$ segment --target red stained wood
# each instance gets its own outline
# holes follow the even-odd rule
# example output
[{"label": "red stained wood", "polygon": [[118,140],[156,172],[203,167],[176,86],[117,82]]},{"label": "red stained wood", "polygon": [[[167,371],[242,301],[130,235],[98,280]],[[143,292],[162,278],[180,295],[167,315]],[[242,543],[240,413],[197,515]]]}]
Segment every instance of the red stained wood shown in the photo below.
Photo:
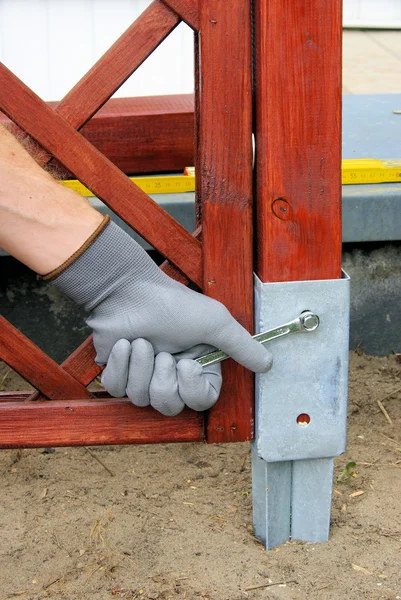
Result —
[{"label": "red stained wood", "polygon": [[[195,85],[195,101],[194,105],[195,117],[195,157],[194,164],[200,166],[200,123],[201,119],[200,112],[201,83],[200,58],[200,34],[195,32],[194,39]],[[195,210],[196,226],[200,227],[202,223],[202,178],[198,175],[196,180],[195,203]]]},{"label": "red stained wood", "polygon": [[[189,280],[172,265],[168,261],[164,261],[160,267],[169,277],[178,281],[184,285],[189,285]],[[195,239],[200,240],[202,235],[202,230],[199,226],[192,235]]]},{"label": "red stained wood", "polygon": [[199,19],[198,4],[198,0],[163,0],[165,4],[177,13],[184,22],[185,22],[196,31],[199,29]]},{"label": "red stained wood", "polygon": [[27,395],[19,393],[11,395],[2,393],[0,399],[0,448],[92,445],[103,444],[124,444],[170,442],[196,442],[204,440],[204,415],[187,409],[175,417],[170,418],[164,417],[151,408],[136,408],[128,399],[115,399],[107,398],[89,401],[67,401],[23,402]]},{"label": "red stained wood", "polygon": [[53,400],[62,399],[87,398],[92,397],[85,387],[64,370],[33,343],[14,327],[4,318],[0,316],[0,356],[8,365],[14,369],[47,397]]},{"label": "red stained wood", "polygon": [[[60,366],[64,370],[75,379],[85,386],[89,385],[102,370],[94,361],[95,361],[96,352],[93,345],[93,338],[91,334]],[[45,397],[36,391],[29,396],[29,401],[45,400]]]},{"label": "red stained wood", "polygon": [[[237,0],[229,2],[200,2],[200,64],[199,133],[196,170],[201,189],[202,227],[204,255],[204,292],[223,302],[247,330],[253,331],[252,181],[251,114],[251,38],[250,3]],[[223,366],[223,386],[221,396],[216,406],[208,413],[207,438],[209,442],[224,442],[250,439],[253,435],[253,405],[254,399],[253,374],[232,361],[227,361]]]},{"label": "red stained wood", "polygon": [[95,363],[96,352],[93,343],[93,336],[91,335],[61,364],[62,368],[68,373],[82,384],[86,386],[94,380],[97,375],[101,372],[102,368]]},{"label": "red stained wood", "polygon": [[309,0],[305,2],[283,2],[279,0],[255,0],[256,83],[256,131],[257,263],[257,272],[262,281],[305,280],[339,278],[341,273],[341,121],[340,115],[341,95],[341,0]]},{"label": "red stained wood", "polygon": [[194,133],[193,94],[186,95],[159,96],[139,98],[112,99],[82,128],[81,134],[123,171],[128,174],[182,171],[187,166],[194,165]]},{"label": "red stained wood", "polygon": [[201,245],[177,222],[152,200],[62,118],[49,107],[14,75],[5,66],[0,64],[0,109],[25,130],[49,152],[58,158],[80,180],[163,255],[167,257],[178,269],[182,271],[194,282],[201,286]]},{"label": "red stained wood", "polygon": [[[158,96],[131,98],[112,98],[103,106],[81,130],[81,134],[114,164],[127,174],[183,171],[186,166],[194,165],[194,99],[192,94],[184,95]],[[6,116],[0,113],[0,123],[9,123],[12,129],[19,130]],[[53,108],[57,107],[57,102],[46,103]]]}]

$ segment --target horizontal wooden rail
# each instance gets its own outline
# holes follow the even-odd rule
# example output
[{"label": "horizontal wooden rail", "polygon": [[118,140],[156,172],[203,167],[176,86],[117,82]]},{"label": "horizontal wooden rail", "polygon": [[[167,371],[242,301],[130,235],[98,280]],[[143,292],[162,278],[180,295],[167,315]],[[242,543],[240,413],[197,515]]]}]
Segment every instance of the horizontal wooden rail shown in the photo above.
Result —
[{"label": "horizontal wooden rail", "polygon": [[[81,134],[97,149],[126,174],[133,174],[182,171],[185,167],[194,165],[194,99],[193,94],[128,98],[111,98],[81,130]],[[20,130],[4,114],[0,113],[0,123],[6,123],[15,131]],[[71,177],[71,173],[53,159],[52,164],[58,164],[58,172],[64,178]],[[48,102],[51,108],[57,108],[58,102]]]},{"label": "horizontal wooden rail", "polygon": [[192,94],[181,95],[112,99],[82,128],[81,133],[126,174],[181,171],[187,166],[194,165],[194,100]]},{"label": "horizontal wooden rail", "polygon": [[83,400],[31,402],[25,401],[30,393],[9,392],[0,394],[0,448],[93,445],[116,444],[134,444],[180,442],[198,442],[204,440],[204,414],[186,409],[176,417],[165,417],[151,408],[137,408],[127,399],[101,398],[101,394],[97,394],[97,400]]}]

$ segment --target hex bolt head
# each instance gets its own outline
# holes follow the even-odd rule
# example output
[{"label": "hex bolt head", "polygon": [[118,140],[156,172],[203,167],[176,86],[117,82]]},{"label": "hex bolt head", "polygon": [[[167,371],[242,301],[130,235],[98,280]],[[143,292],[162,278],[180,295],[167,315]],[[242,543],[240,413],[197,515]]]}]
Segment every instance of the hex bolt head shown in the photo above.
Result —
[{"label": "hex bolt head", "polygon": [[302,322],[305,329],[311,331],[316,330],[319,325],[319,319],[317,315],[307,312],[309,313],[307,313],[300,318],[302,318]]}]

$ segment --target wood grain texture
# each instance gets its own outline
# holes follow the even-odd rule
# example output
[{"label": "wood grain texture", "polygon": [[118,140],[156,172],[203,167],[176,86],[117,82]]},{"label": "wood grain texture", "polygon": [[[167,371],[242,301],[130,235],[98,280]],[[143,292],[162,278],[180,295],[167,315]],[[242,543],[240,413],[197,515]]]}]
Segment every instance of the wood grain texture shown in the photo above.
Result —
[{"label": "wood grain texture", "polygon": [[[194,61],[195,73],[194,118],[195,129],[194,144],[194,164],[200,166],[200,124],[201,120],[200,111],[201,88],[200,51],[200,33],[194,33]],[[195,219],[196,227],[201,227],[202,221],[202,177],[198,176],[196,180],[195,201]]]},{"label": "wood grain texture", "polygon": [[[158,96],[131,98],[111,98],[80,130],[82,135],[114,164],[126,174],[133,174],[183,171],[186,166],[194,165],[194,94],[181,94],[183,95]],[[4,115],[0,113],[0,123],[7,123],[13,132],[21,129],[13,123]],[[47,102],[51,108],[56,109],[59,102]],[[62,167],[58,172],[65,170],[64,179],[72,176]]]},{"label": "wood grain texture", "polygon": [[186,409],[176,417],[166,418],[151,408],[137,408],[127,399],[100,398],[90,401],[64,401],[26,402],[27,394],[18,393],[10,394],[1,393],[0,398],[0,448],[92,445],[109,444],[124,444],[170,442],[196,442],[204,440],[204,414]]},{"label": "wood grain texture", "polygon": [[[88,386],[102,370],[95,362],[96,352],[93,345],[93,336],[91,335],[61,364],[61,368],[84,386]],[[40,392],[36,391],[29,396],[28,400],[30,401],[45,400],[46,399]]]},{"label": "wood grain texture", "polygon": [[194,165],[194,101],[192,93],[185,95],[159,96],[141,98],[111,99],[81,130],[82,135],[126,174],[183,171],[184,167]]},{"label": "wood grain texture", "polygon": [[164,256],[168,259],[192,281],[198,285],[202,286],[201,265],[201,245],[188,232],[145,193],[140,189],[61,117],[48,106],[3,65],[0,62],[0,109],[26,131],[48,151],[59,159],[71,172],[100,198],[117,214],[132,227]]},{"label": "wood grain texture", "polygon": [[91,335],[62,363],[61,367],[68,373],[82,384],[88,386],[103,369],[95,363],[96,352],[93,343],[93,336]]},{"label": "wood grain texture", "polygon": [[177,13],[182,20],[187,23],[190,27],[196,31],[199,29],[199,21],[198,0],[163,0],[166,5],[170,7],[173,11]]},{"label": "wood grain texture", "polygon": [[[161,270],[163,270],[166,275],[179,282],[186,286],[190,283],[188,279],[170,263],[166,259],[160,266]],[[193,233],[193,237],[199,241],[201,241],[202,233],[202,228],[198,227]]]},{"label": "wood grain texture", "polygon": [[39,390],[48,398],[55,400],[60,399],[91,398],[92,396],[85,387],[64,370],[33,343],[0,315],[0,355],[1,359]]},{"label": "wood grain texture", "polygon": [[341,1],[309,0],[305,2],[293,2],[277,0],[255,0],[255,17],[256,68],[255,72],[256,122],[257,272],[262,281],[305,280],[339,278],[341,273],[341,37],[342,30]]},{"label": "wood grain texture", "polygon": [[[204,293],[223,302],[248,331],[253,331],[253,264],[252,241],[252,189],[251,104],[252,100],[251,81],[251,40],[250,3],[237,0],[229,2],[200,2],[200,55],[199,116],[199,139],[197,149],[197,179],[201,189],[202,227],[204,258]],[[208,414],[207,442],[224,442],[250,439],[253,435],[254,375],[231,360],[223,364],[223,387],[219,401]]]}]

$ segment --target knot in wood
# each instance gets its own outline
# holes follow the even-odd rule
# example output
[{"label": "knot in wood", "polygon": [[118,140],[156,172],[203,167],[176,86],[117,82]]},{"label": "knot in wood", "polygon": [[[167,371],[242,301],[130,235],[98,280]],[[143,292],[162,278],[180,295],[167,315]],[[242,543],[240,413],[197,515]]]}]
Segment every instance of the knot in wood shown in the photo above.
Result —
[{"label": "knot in wood", "polygon": [[272,206],[272,210],[275,216],[284,221],[292,220],[293,211],[291,206],[288,201],[283,198],[278,198],[273,201]]}]

